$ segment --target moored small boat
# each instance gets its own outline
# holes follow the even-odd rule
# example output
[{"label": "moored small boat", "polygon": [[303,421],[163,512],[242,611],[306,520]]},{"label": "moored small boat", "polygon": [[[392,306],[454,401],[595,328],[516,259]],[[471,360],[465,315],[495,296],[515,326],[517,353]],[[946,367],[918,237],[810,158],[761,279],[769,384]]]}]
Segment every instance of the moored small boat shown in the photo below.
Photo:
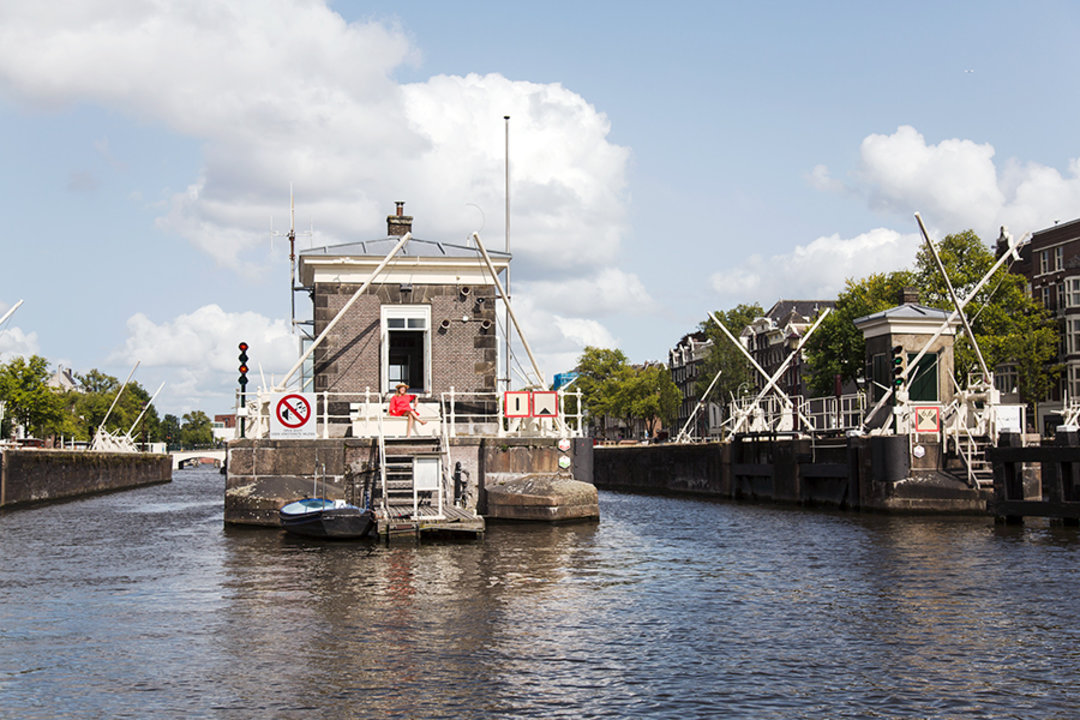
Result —
[{"label": "moored small boat", "polygon": [[373,511],[369,509],[363,509],[340,500],[331,500],[323,498],[304,498],[285,505],[278,511],[282,526],[288,532],[299,535],[331,539],[361,539],[374,533],[376,523]]}]

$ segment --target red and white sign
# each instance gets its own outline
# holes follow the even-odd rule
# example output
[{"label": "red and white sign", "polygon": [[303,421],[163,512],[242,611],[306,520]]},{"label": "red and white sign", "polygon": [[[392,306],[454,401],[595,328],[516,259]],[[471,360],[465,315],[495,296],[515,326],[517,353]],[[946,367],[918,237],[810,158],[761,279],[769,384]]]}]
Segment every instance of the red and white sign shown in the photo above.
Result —
[{"label": "red and white sign", "polygon": [[532,416],[540,418],[553,418],[558,416],[558,393],[554,391],[536,391],[532,393]]},{"label": "red and white sign", "polygon": [[508,391],[504,393],[504,415],[509,418],[514,418],[529,417],[530,413],[530,393],[526,391]]},{"label": "red and white sign", "polygon": [[313,393],[292,393],[287,395],[274,396],[271,401],[270,435],[271,439],[316,439],[315,401]]},{"label": "red and white sign", "polygon": [[937,433],[940,428],[940,408],[936,407],[914,407],[915,419],[915,433]]}]

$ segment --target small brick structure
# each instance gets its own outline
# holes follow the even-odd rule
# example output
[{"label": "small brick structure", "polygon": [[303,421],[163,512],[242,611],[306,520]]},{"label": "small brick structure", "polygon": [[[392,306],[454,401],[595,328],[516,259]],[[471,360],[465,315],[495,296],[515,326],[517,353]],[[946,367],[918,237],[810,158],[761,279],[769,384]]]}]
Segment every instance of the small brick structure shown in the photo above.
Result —
[{"label": "small brick structure", "polygon": [[[477,246],[411,238],[345,313],[313,353],[313,390],[338,394],[390,393],[397,382],[406,381],[412,394],[431,398],[452,390],[458,393],[491,393],[496,390],[498,345],[496,309],[497,285]],[[317,338],[363,285],[406,233],[412,232],[412,217],[403,214],[403,203],[397,203],[397,212],[387,217],[388,237],[310,249],[299,254],[299,282],[313,302],[312,333]],[[489,249],[488,253],[497,274],[509,268],[510,255]]]}]

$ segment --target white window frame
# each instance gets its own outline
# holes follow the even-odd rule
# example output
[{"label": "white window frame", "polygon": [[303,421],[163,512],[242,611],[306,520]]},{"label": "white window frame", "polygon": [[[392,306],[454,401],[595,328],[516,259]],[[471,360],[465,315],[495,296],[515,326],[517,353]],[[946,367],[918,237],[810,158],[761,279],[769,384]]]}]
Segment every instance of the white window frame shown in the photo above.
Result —
[{"label": "white window frame", "polygon": [[1049,273],[1049,268],[1050,250],[1044,250],[1039,253],[1040,263],[1040,275]]},{"label": "white window frame", "polygon": [[[393,390],[389,376],[389,333],[395,330],[424,331],[424,370],[425,388],[410,388],[422,395],[431,392],[433,385],[431,372],[432,368],[431,351],[432,334],[431,329],[431,305],[382,305],[380,315],[381,360],[380,377],[384,392],[389,392]],[[392,321],[404,320],[404,327],[391,328]]]},{"label": "white window frame", "polygon": [[1071,363],[1067,365],[1067,387],[1070,401],[1080,397],[1080,365]]},{"label": "white window frame", "polygon": [[1063,256],[1063,251],[1065,249],[1061,246],[1059,246],[1054,249],[1054,270],[1058,271],[1062,270],[1064,265]]},{"label": "white window frame", "polygon": [[1066,287],[1066,307],[1071,308],[1076,308],[1080,307],[1080,277],[1070,277],[1065,279]]},{"label": "white window frame", "polygon": [[1066,348],[1066,354],[1070,355],[1080,353],[1080,318],[1074,317],[1069,317],[1066,321],[1066,335],[1067,339]]}]

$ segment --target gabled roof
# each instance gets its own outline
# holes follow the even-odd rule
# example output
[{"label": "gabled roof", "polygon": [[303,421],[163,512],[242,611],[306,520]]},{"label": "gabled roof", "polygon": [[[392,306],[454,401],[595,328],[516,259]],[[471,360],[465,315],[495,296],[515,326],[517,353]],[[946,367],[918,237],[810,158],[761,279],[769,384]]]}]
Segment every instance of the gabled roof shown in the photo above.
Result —
[{"label": "gabled roof", "polygon": [[[400,237],[389,236],[384,238],[311,248],[300,252],[299,256],[354,257],[369,257],[384,258],[400,240]],[[481,258],[480,248],[450,243],[430,241],[412,237],[399,252],[397,256],[405,256],[431,258]],[[494,259],[507,259],[512,256],[508,253],[488,248],[488,255]]]},{"label": "gabled roof", "polygon": [[790,315],[795,314],[802,318],[812,319],[822,309],[835,307],[835,301],[815,300],[790,300],[780,299],[765,313],[765,317],[781,323],[788,323]]},{"label": "gabled roof", "polygon": [[952,314],[947,311],[928,307],[914,303],[907,303],[889,309],[858,318],[852,322],[857,326],[880,320],[902,320],[906,321],[915,320],[943,322]]}]

